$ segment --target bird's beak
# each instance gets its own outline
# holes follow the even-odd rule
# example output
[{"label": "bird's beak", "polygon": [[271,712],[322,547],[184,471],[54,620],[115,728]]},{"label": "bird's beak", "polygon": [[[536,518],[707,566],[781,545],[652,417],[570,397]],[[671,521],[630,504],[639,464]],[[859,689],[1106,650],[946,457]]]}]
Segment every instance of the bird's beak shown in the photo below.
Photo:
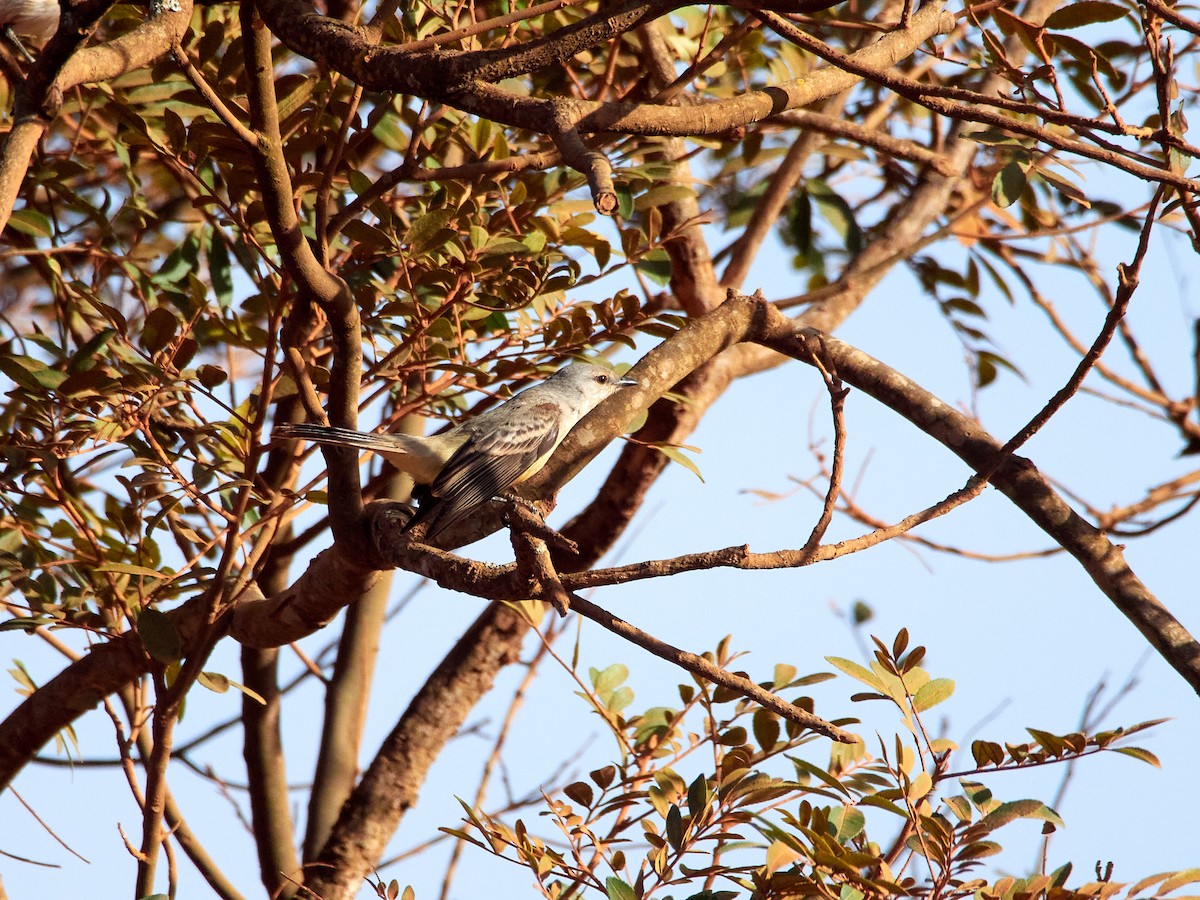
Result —
[{"label": "bird's beak", "polygon": [[624,376],[616,382],[616,386],[621,387],[636,387],[639,383],[634,379],[627,376]]}]

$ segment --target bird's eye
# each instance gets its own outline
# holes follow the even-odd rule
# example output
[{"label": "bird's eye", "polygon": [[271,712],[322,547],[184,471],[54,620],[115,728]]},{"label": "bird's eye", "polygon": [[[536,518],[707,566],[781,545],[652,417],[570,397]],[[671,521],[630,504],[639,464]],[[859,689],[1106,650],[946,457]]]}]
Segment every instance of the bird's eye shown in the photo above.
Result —
[{"label": "bird's eye", "polygon": [[610,382],[610,377],[606,374],[601,374],[596,376],[596,380],[601,384],[606,384]]}]

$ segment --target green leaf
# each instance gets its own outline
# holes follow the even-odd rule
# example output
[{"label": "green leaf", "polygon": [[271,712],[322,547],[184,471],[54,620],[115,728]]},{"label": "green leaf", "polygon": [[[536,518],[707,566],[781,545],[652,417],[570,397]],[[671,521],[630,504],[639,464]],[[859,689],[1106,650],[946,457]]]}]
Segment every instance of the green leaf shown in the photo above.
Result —
[{"label": "green leaf", "polygon": [[1161,763],[1155,754],[1143,748],[1137,747],[1124,747],[1122,748],[1116,748],[1115,752],[1123,754],[1147,763],[1157,768],[1161,768]]},{"label": "green leaf", "polygon": [[958,795],[944,798],[944,802],[961,822],[970,823],[973,818],[973,813],[972,808],[969,802],[965,797]]},{"label": "green leaf", "polygon": [[547,240],[545,235],[539,231],[533,231],[522,238],[521,243],[529,252],[536,254],[540,254],[546,246]]},{"label": "green leaf", "polygon": [[786,230],[785,235],[801,254],[807,254],[812,248],[813,229],[812,224],[812,204],[806,191],[798,191],[786,211]]},{"label": "green leaf", "polygon": [[1061,827],[1063,823],[1057,813],[1038,800],[1028,799],[1002,803],[982,818],[978,826],[984,831],[991,831],[1004,826],[1018,819],[1023,818],[1042,820]]},{"label": "green leaf", "polygon": [[214,228],[208,250],[209,270],[213,290],[221,309],[228,309],[232,306],[233,292],[233,278],[231,268],[229,251],[222,233]]},{"label": "green leaf", "polygon": [[678,850],[682,847],[684,834],[682,815],[677,805],[671,804],[665,818],[665,834],[668,842],[674,850]]},{"label": "green leaf", "polygon": [[735,726],[722,733],[718,737],[718,743],[725,746],[740,746],[745,744],[748,736],[746,729],[740,726]]},{"label": "green leaf", "polygon": [[1166,894],[1186,885],[1200,881],[1200,868],[1191,868],[1174,873],[1163,882],[1155,892],[1155,897],[1160,897]]},{"label": "green leaf", "polygon": [[1053,30],[1063,30],[1077,28],[1087,25],[1114,21],[1129,14],[1129,10],[1124,6],[1099,0],[1080,0],[1082,1],[1058,9],[1045,19],[1044,27]]},{"label": "green leaf", "polygon": [[993,796],[989,788],[981,783],[970,781],[964,778],[960,778],[960,783],[966,796],[974,807],[984,813],[988,813],[998,808],[1000,804]]},{"label": "green leaf", "polygon": [[211,390],[228,380],[228,375],[225,370],[218,366],[205,364],[200,366],[197,370],[197,378],[204,387]]},{"label": "green leaf", "polygon": [[775,714],[765,709],[759,709],[754,714],[752,721],[753,733],[761,749],[765,752],[770,752],[778,741],[781,730],[780,722]]},{"label": "green leaf", "polygon": [[798,757],[787,756],[799,770],[813,776],[843,795],[850,796],[851,792],[835,776],[823,769]]},{"label": "green leaf", "polygon": [[425,244],[433,239],[448,223],[455,215],[455,210],[442,208],[430,211],[416,220],[412,225],[406,235],[405,242],[416,248],[423,249]]},{"label": "green leaf", "polygon": [[165,573],[147,567],[130,564],[115,562],[106,562],[96,567],[97,571],[132,575],[160,579],[168,577]]},{"label": "green leaf", "polygon": [[32,357],[20,355],[8,356],[0,351],[0,371],[21,387],[37,392],[46,389],[53,390],[63,383],[68,377],[65,373],[49,368],[42,362]]},{"label": "green leaf", "polygon": [[865,827],[865,816],[859,809],[849,806],[843,806],[834,809],[830,812],[828,820],[830,824],[834,829],[834,838],[840,843],[846,843],[860,834]]},{"label": "green leaf", "polygon": [[908,819],[908,812],[886,798],[876,795],[868,795],[861,798],[857,801],[859,805],[869,806],[885,810],[902,818]]},{"label": "green leaf", "polygon": [[143,347],[151,353],[159,352],[172,341],[178,332],[179,322],[172,311],[164,307],[156,307],[146,316],[141,335],[141,342]]},{"label": "green leaf", "polygon": [[50,237],[52,233],[51,221],[43,213],[29,209],[13,210],[7,223],[13,230],[33,237]]},{"label": "green leaf", "polygon": [[955,683],[950,679],[940,678],[929,681],[917,691],[913,699],[913,707],[918,712],[922,712],[948,699],[954,693]]},{"label": "green leaf", "polygon": [[1002,851],[1002,846],[994,841],[981,841],[973,842],[963,847],[956,855],[956,860],[965,860],[980,859],[998,854]]},{"label": "green leaf", "polygon": [[1092,204],[1090,200],[1082,190],[1062,176],[1047,167],[1038,168],[1038,175],[1051,185],[1061,195],[1085,208],[1091,208]]},{"label": "green leaf", "polygon": [[881,679],[872,672],[859,664],[843,658],[827,656],[826,660],[846,674],[865,684],[881,694],[888,694],[887,690]]},{"label": "green leaf", "polygon": [[657,248],[648,252],[636,261],[636,269],[661,286],[666,286],[670,281],[672,269],[670,258],[662,248]]},{"label": "green leaf", "polygon": [[670,184],[654,187],[634,199],[634,210],[643,211],[650,208],[681,200],[694,199],[696,195],[692,188],[681,184]]},{"label": "green leaf", "polygon": [[619,663],[611,665],[602,671],[594,668],[590,669],[590,675],[594,690],[598,694],[603,694],[616,688],[628,678],[629,670],[625,665]]},{"label": "green leaf", "polygon": [[776,689],[780,689],[790,684],[796,677],[798,670],[795,666],[780,663],[774,666],[773,685]]},{"label": "green leaf", "polygon": [[855,220],[853,210],[847,202],[823,181],[814,178],[807,186],[809,194],[825,218],[843,240],[846,250],[856,254],[862,248],[862,232]]},{"label": "green leaf", "polygon": [[567,786],[563,789],[563,793],[571,800],[583,806],[587,807],[591,807],[594,797],[594,792],[590,785],[585,782],[578,781]]},{"label": "green leaf", "polygon": [[18,617],[10,619],[0,623],[0,631],[8,631],[10,630],[32,632],[44,625],[53,622],[54,619],[44,616],[36,616],[32,617]]},{"label": "green leaf", "polygon": [[993,202],[999,207],[1006,208],[1016,202],[1024,192],[1027,182],[1025,171],[1019,163],[1009,162],[997,174],[993,182],[992,193]]},{"label": "green leaf", "polygon": [[671,460],[681,465],[693,473],[704,483],[704,479],[702,473],[695,462],[691,458],[684,454],[680,448],[659,444],[652,445]]},{"label": "green leaf", "polygon": [[617,214],[620,218],[628,220],[634,212],[634,199],[627,187],[619,186],[616,189],[618,200],[618,207]]},{"label": "green leaf", "polygon": [[688,786],[687,799],[688,807],[692,816],[696,816],[709,806],[713,795],[706,776],[701,774]]},{"label": "green leaf", "polygon": [[137,628],[143,645],[152,658],[164,664],[178,662],[182,656],[182,640],[170,617],[155,608],[144,608],[137,617]]},{"label": "green leaf", "polygon": [[615,876],[610,876],[605,883],[606,895],[609,900],[637,900],[637,897],[632,887],[627,883],[621,879]]}]

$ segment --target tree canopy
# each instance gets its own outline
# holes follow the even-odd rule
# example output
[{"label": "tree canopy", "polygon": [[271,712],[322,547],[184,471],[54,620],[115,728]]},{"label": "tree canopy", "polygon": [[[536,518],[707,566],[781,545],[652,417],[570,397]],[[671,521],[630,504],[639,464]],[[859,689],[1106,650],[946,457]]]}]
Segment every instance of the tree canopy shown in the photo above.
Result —
[{"label": "tree canopy", "polygon": [[[1200,328],[1176,302],[1142,288],[1155,242],[1194,254],[1200,230],[1187,115],[1200,28],[1190,9],[1156,0],[987,0],[962,6],[787,0],[695,6],[668,0],[507,2],[243,0],[239,3],[69,1],[53,36],[29,58],[0,44],[0,385],[0,575],[19,698],[0,723],[0,783],[13,792],[88,764],[131,791],[141,830],[123,835],[135,897],[208,891],[220,897],[400,895],[424,857],[394,859],[393,837],[450,744],[503,673],[522,670],[476,775],[462,773],[463,819],[441,823],[455,859],[504,857],[527,869],[531,897],[766,897],[1174,897],[1196,870],[1122,881],[1053,864],[1008,876],[987,866],[1013,824],[1033,820],[1049,837],[1063,822],[1053,803],[1002,792],[988,777],[1115,753],[1157,762],[1138,742],[1155,721],[1105,724],[1092,708],[1076,730],[962,740],[969,722],[942,734],[930,716],[955,688],[917,642],[927,622],[868,640],[870,609],[851,614],[863,659],[798,651],[766,673],[737,662],[775,598],[760,579],[845,559],[862,566],[887,541],[967,557],[987,542],[991,526],[957,525],[953,544],[929,537],[928,522],[955,522],[992,487],[1077,568],[1094,604],[1117,610],[1181,682],[1200,692],[1200,648],[1179,617],[1186,577],[1154,585],[1125,560],[1125,547],[1194,528],[1200,471],[1163,453],[1138,457],[1140,496],[1079,497],[1070,479],[1089,452],[1123,441],[1133,409],[1138,440],[1200,452]],[[497,500],[429,545],[408,530],[412,482],[351,449],[271,439],[273,425],[306,421],[419,435],[482,412],[572,359],[608,360],[638,380],[587,417],[519,493],[542,515],[609,442],[628,437],[590,470],[586,497],[556,532],[520,502]],[[639,552],[648,494],[673,465],[703,474],[689,441],[738,384],[783,368],[794,386],[739,439],[745,488],[780,503],[755,461],[804,415],[816,385],[825,424],[811,443],[813,519],[762,549],[744,541],[716,549],[689,532],[669,559]],[[891,513],[861,503],[848,464],[847,396],[891,410],[960,476],[944,499]],[[727,640],[693,653],[611,612],[607,588],[644,582],[662,598],[728,568],[748,587],[728,604]],[[611,742],[574,760],[505,741],[529,683],[553,664],[566,671]],[[934,312],[949,341],[917,349],[964,378],[969,399],[941,395],[887,358],[904,336],[883,332],[869,353],[834,334],[882,307]],[[380,640],[394,595],[430,583],[482,601],[476,620],[436,650],[432,671],[406,662],[430,649],[415,632]],[[241,750],[202,772],[225,795],[258,867],[231,863],[230,836],[194,829],[175,774],[231,733]],[[1045,351],[1068,355],[1067,375],[1010,429],[978,413],[985,398],[1019,385],[1025,365]],[[1047,469],[1030,442],[1083,391],[1111,410],[1067,464]],[[509,754],[543,764],[545,794],[488,807],[485,788]],[[671,706],[635,706],[626,661],[660,658],[679,674]],[[581,661],[576,616],[622,640],[626,660],[595,668]],[[1013,309],[1038,311],[1017,358],[995,339],[993,322]],[[404,704],[377,749],[365,739],[366,710],[394,692]],[[1130,309],[1172,319],[1187,353],[1146,340]],[[498,563],[461,548],[503,529]],[[1009,561],[985,558],[975,578],[1001,584]],[[285,746],[284,733],[301,718],[316,747]],[[240,690],[237,714],[202,698]],[[895,711],[885,726],[864,723],[866,708]]]}]

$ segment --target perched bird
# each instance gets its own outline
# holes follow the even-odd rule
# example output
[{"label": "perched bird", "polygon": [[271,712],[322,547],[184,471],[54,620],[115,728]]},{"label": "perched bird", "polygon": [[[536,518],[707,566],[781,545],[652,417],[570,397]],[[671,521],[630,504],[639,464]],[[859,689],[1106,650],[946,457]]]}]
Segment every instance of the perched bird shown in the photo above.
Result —
[{"label": "perched bird", "polygon": [[28,59],[33,59],[19,38],[25,38],[39,47],[45,44],[55,32],[59,23],[60,9],[58,0],[0,0],[0,32]]},{"label": "perched bird", "polygon": [[427,521],[426,539],[431,540],[493,498],[537,473],[576,423],[608,396],[637,382],[598,365],[578,363],[567,366],[495,408],[482,413],[441,434],[429,436],[363,433],[347,429],[309,424],[287,424],[274,428],[273,438],[301,438],[323,444],[367,449],[377,452],[420,485],[429,485],[429,499],[408,527]]}]

